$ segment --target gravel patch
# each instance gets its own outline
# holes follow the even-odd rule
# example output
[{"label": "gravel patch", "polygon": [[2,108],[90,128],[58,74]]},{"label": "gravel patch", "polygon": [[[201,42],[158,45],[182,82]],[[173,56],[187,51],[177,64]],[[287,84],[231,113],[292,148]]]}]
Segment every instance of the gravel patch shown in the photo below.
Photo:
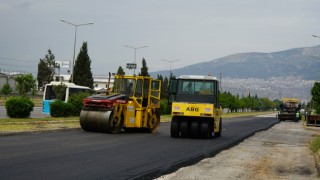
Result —
[{"label": "gravel patch", "polygon": [[227,150],[223,151],[214,157],[205,159],[194,165],[182,168],[175,172],[158,178],[159,180],[176,179],[202,179],[206,180],[217,179],[309,179],[307,180],[319,179],[318,173],[315,164],[313,153],[308,149],[308,144],[314,134],[320,132],[311,131],[304,128],[301,123],[297,123],[286,121],[275,125],[267,131],[258,132],[253,136],[245,140],[238,145]]}]

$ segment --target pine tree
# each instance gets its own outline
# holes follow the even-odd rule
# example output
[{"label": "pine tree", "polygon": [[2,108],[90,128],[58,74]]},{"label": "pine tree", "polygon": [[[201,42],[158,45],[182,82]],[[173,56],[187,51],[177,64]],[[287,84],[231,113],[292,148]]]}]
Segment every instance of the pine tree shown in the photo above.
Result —
[{"label": "pine tree", "polygon": [[169,79],[173,78],[174,79],[177,77],[175,76],[174,76],[172,72],[170,72],[170,76]]},{"label": "pine tree", "polygon": [[315,107],[319,107],[318,106],[320,107],[320,84],[319,82],[315,82],[314,85],[311,90],[312,99],[314,102]]},{"label": "pine tree", "polygon": [[165,77],[162,84],[163,84],[162,87],[163,87],[161,91],[163,95],[162,97],[166,99],[168,98],[168,91],[169,85],[169,81],[167,77]]},{"label": "pine tree", "polygon": [[74,75],[73,79],[73,83],[74,83],[78,85],[89,87],[93,89],[93,85],[94,83],[91,70],[91,60],[88,54],[87,43],[88,42],[83,42],[83,44],[81,48],[75,63],[73,75]]},{"label": "pine tree", "polygon": [[[164,98],[164,94],[165,96],[163,89],[164,89],[164,85],[162,82],[161,87],[161,98]],[[161,80],[159,81],[163,82],[163,76],[160,74],[157,75],[157,80]]]},{"label": "pine tree", "polygon": [[119,75],[125,75],[125,73],[122,67],[120,65],[116,74]]},{"label": "pine tree", "polygon": [[163,76],[160,74],[158,74],[157,77],[157,79],[163,81]]},{"label": "pine tree", "polygon": [[55,74],[55,57],[53,53],[52,53],[50,49],[48,50],[48,54],[45,55],[45,58],[41,59],[38,65],[38,72],[37,76],[38,84],[39,89],[40,87],[44,87],[44,85],[49,83],[54,80],[53,77]]},{"label": "pine tree", "polygon": [[141,73],[139,73],[139,76],[144,76],[149,77],[150,76],[148,72],[148,68],[146,64],[146,61],[143,57],[142,62]]}]

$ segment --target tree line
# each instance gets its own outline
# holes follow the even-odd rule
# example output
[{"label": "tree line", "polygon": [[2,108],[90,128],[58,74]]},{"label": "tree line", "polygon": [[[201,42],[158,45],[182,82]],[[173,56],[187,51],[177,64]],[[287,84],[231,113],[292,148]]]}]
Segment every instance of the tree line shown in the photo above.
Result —
[{"label": "tree line", "polygon": [[[234,95],[229,92],[225,91],[223,92],[219,92],[220,98],[220,105],[224,108],[228,108],[230,112],[243,111],[249,110],[262,111],[278,108],[282,101],[278,100],[271,101],[270,99],[257,97],[257,95],[251,96],[252,95],[244,96]],[[88,54],[88,47],[87,42],[83,42],[83,44],[77,57],[75,61],[73,77],[71,75],[71,78],[75,84],[89,87],[93,89],[93,83],[94,85],[91,69],[91,60]],[[38,66],[38,75],[37,73],[38,87],[40,88],[54,80],[55,70],[60,67],[55,63],[55,57],[50,48],[44,58],[40,59]],[[35,79],[31,78],[33,76],[29,74],[16,79],[17,81],[21,81],[20,84],[23,84],[23,80],[27,82],[24,84],[32,84],[30,85],[24,85],[18,88],[19,93],[25,94],[24,89],[29,89],[28,93],[29,92],[35,93]],[[172,73],[169,78],[161,76],[163,75],[158,75],[156,78],[162,81],[161,94],[162,99],[168,99],[168,90],[170,78],[174,77]],[[320,84],[316,82],[312,90],[313,100],[316,106],[320,105],[320,100],[318,100]],[[141,72],[137,75],[144,76],[149,76],[147,64],[145,59],[143,57],[142,62]],[[7,95],[12,92],[12,88],[7,83],[0,89],[0,93]],[[124,69],[120,65],[116,73],[119,75],[125,75]]]},{"label": "tree line", "polygon": [[[239,95],[234,95],[229,92],[225,91],[223,92],[219,92],[219,101],[222,108],[230,109],[229,110],[229,112],[248,111],[264,111],[271,110],[277,108],[278,108],[281,103],[281,101],[277,99],[273,101],[272,101],[268,98],[259,98],[257,95],[253,96],[249,95],[245,97],[245,96],[240,97]],[[162,81],[161,94],[161,99],[168,99],[168,93],[169,83],[170,79],[161,75],[158,75],[157,79],[159,79]]]},{"label": "tree line", "polygon": [[224,91],[226,92],[220,92],[219,100],[220,98],[220,105],[224,108],[228,108],[230,112],[236,112],[240,110],[243,111],[251,111],[249,110],[256,111],[264,111],[271,110],[277,108],[278,108],[281,103],[281,101],[280,100],[276,100],[272,101],[270,99],[266,98],[260,98],[256,95],[252,97],[250,94],[247,96],[240,97],[239,95],[233,95],[229,92]]}]

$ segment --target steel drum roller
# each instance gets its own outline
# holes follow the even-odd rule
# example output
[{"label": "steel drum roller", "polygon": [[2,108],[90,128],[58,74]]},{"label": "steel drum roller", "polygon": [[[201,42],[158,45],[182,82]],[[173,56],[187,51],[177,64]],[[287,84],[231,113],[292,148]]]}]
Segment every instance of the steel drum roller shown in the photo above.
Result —
[{"label": "steel drum roller", "polygon": [[80,124],[82,128],[86,131],[102,132],[106,133],[110,132],[110,130],[109,119],[112,111],[84,111],[82,110],[80,114]]}]

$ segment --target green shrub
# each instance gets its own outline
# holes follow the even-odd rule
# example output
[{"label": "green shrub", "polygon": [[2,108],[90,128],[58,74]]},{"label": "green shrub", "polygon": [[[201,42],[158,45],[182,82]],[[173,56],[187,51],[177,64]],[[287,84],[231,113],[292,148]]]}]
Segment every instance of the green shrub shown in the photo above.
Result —
[{"label": "green shrub", "polygon": [[160,104],[161,114],[164,115],[171,114],[171,105],[168,105],[168,101],[166,100],[161,100]]},{"label": "green shrub", "polygon": [[56,101],[55,101],[51,103],[50,104],[50,115],[53,117],[66,117],[72,115],[72,109],[73,109],[71,104],[67,103],[62,102],[64,101],[58,100]]},{"label": "green shrub", "polygon": [[320,137],[317,137],[311,141],[309,145],[310,149],[315,153],[319,151],[320,147]]},{"label": "green shrub", "polygon": [[34,104],[29,97],[21,96],[23,97],[12,97],[7,100],[5,104],[6,109],[7,111],[7,115],[12,118],[26,118],[30,116],[31,111],[33,111]]},{"label": "green shrub", "polygon": [[5,83],[0,90],[0,93],[3,94],[4,94],[6,100],[7,95],[11,93],[13,91],[10,85],[11,84]]},{"label": "green shrub", "polygon": [[318,114],[319,116],[320,112],[320,104],[316,109],[316,114]]},{"label": "green shrub", "polygon": [[86,97],[90,96],[90,94],[88,93],[86,93],[82,92],[84,93],[79,93],[71,95],[68,101],[68,103],[70,103],[72,107],[72,115],[75,116],[79,116],[82,108],[83,104],[82,100]]},{"label": "green shrub", "polygon": [[53,85],[53,88],[52,86],[54,93],[55,91],[56,96],[56,100],[57,99],[64,101],[66,97],[66,92],[67,86],[61,82],[59,85]]}]

